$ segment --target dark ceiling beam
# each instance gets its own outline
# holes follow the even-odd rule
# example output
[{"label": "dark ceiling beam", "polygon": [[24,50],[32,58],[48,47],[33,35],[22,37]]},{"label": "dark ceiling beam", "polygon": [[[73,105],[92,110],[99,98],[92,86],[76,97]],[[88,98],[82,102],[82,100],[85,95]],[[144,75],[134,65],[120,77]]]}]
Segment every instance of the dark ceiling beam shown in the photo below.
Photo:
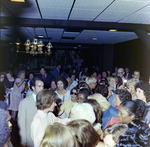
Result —
[{"label": "dark ceiling beam", "polygon": [[5,17],[1,17],[1,25],[8,26],[12,26],[29,27],[38,27],[55,28],[67,28],[65,27],[73,28],[77,28],[93,30],[103,30],[116,29],[120,31],[128,31],[133,32],[136,30],[145,30],[146,32],[150,32],[150,25],[138,24],[130,24],[124,23],[106,22],[95,22],[89,21],[65,20],[40,19],[26,18],[21,18]]},{"label": "dark ceiling beam", "polygon": [[140,39],[146,46],[149,50],[150,48],[150,37],[145,30],[136,30],[135,32],[136,34]]}]

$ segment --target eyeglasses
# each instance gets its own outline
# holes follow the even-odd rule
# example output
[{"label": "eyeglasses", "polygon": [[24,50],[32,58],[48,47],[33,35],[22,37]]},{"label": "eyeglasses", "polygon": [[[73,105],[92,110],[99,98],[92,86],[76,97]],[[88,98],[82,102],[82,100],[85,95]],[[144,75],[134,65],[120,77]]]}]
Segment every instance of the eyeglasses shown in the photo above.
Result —
[{"label": "eyeglasses", "polygon": [[72,96],[73,94],[76,95],[78,94],[75,92],[73,92],[71,91]]}]

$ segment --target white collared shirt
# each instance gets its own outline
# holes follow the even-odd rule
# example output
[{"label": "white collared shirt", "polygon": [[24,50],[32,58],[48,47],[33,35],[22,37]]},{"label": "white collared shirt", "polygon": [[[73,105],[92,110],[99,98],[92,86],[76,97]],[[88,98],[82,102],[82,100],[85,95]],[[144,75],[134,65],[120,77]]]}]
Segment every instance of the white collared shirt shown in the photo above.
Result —
[{"label": "white collared shirt", "polygon": [[36,103],[36,95],[33,93],[32,95]]}]

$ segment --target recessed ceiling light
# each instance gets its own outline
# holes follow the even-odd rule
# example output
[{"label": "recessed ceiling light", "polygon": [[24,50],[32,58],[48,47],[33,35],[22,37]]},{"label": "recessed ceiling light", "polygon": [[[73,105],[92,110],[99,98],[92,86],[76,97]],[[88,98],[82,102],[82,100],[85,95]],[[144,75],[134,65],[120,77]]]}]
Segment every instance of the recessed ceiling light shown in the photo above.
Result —
[{"label": "recessed ceiling light", "polygon": [[45,36],[42,35],[38,35],[38,37],[40,37],[41,38]]},{"label": "recessed ceiling light", "polygon": [[78,47],[81,47],[81,45],[78,45]]},{"label": "recessed ceiling light", "polygon": [[118,30],[116,29],[111,29],[108,31],[114,31],[114,32]]},{"label": "recessed ceiling light", "polygon": [[13,43],[8,43],[11,44]]},{"label": "recessed ceiling light", "polygon": [[74,49],[77,49],[77,47],[74,47]]},{"label": "recessed ceiling light", "polygon": [[25,2],[25,0],[10,0],[13,2]]},{"label": "recessed ceiling light", "polygon": [[98,40],[98,38],[92,38],[92,40]]}]

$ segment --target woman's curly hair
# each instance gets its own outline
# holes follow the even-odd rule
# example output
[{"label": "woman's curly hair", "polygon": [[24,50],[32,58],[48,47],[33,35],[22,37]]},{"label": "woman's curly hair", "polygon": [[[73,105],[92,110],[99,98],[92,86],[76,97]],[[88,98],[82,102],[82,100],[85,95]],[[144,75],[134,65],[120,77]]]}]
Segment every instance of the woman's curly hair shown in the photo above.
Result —
[{"label": "woman's curly hair", "polygon": [[65,77],[63,76],[58,76],[56,79],[56,85],[58,81],[62,81],[64,85],[64,89],[66,89],[68,87],[68,83]]},{"label": "woman's curly hair", "polygon": [[150,100],[150,85],[145,81],[142,81],[138,82],[135,86],[135,91],[138,87],[139,88],[144,91],[144,94],[146,98],[146,102],[149,102]]}]

